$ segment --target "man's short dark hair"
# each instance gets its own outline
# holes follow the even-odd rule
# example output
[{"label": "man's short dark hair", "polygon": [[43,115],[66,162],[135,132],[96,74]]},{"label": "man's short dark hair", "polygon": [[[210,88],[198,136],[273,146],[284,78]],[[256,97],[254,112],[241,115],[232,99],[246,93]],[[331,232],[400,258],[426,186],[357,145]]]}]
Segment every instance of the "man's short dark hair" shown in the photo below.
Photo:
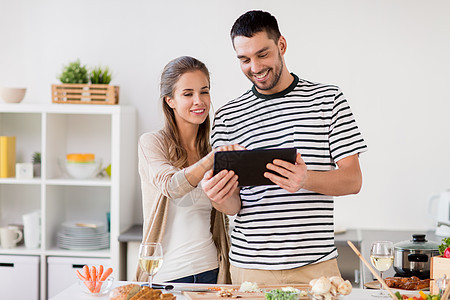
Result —
[{"label": "man's short dark hair", "polygon": [[254,11],[249,11],[242,15],[237,19],[233,25],[230,33],[231,39],[234,46],[234,41],[235,37],[240,36],[244,36],[248,38],[252,37],[257,33],[265,31],[270,39],[274,40],[277,44],[281,35],[276,18],[269,13],[264,11],[256,10],[252,10]]}]

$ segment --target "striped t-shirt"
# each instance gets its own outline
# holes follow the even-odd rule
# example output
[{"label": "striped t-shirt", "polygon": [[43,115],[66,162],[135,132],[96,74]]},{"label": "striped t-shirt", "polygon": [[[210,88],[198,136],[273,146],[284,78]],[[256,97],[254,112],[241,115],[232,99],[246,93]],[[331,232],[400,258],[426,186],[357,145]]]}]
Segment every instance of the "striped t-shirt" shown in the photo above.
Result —
[{"label": "striped t-shirt", "polygon": [[[219,109],[215,116],[212,134],[213,147],[237,143],[249,149],[280,148],[294,147],[300,152],[309,170],[326,171],[335,169],[337,161],[348,156],[365,151],[367,147],[360,133],[343,93],[335,86],[316,83],[300,79],[293,73],[294,81],[287,89],[279,93],[271,95],[260,94],[254,87],[238,98],[229,102]],[[241,209],[236,216],[231,238],[230,260],[233,265],[243,268],[274,270],[290,269],[328,260],[337,257],[337,251],[334,245],[333,204],[333,197],[320,194],[303,189],[295,193],[288,192],[275,185],[254,187],[242,187],[240,191]]]}]

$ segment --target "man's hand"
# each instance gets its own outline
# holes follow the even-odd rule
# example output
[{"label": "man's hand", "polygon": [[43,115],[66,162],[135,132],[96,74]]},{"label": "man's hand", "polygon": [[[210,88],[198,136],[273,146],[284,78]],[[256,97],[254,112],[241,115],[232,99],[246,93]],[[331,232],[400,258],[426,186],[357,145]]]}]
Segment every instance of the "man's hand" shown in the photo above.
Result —
[{"label": "man's hand", "polygon": [[275,172],[287,178],[285,178],[274,174],[265,171],[264,176],[282,188],[292,193],[296,192],[304,187],[306,181],[308,176],[307,167],[301,156],[298,152],[296,158],[296,163],[292,164],[288,162],[282,160],[276,159],[271,163],[267,163],[267,169]]}]

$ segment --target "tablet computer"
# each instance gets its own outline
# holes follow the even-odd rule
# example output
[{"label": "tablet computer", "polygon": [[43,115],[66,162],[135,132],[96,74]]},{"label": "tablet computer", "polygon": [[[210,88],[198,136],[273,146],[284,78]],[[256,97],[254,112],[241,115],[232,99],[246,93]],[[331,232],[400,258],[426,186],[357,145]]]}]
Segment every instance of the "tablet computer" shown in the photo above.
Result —
[{"label": "tablet computer", "polygon": [[281,175],[266,168],[267,163],[273,162],[274,159],[280,159],[291,163],[295,163],[297,150],[294,148],[280,148],[276,149],[239,150],[235,151],[219,151],[214,154],[214,161],[213,174],[215,175],[224,169],[229,170],[233,170],[238,176],[239,186],[248,186],[271,185],[275,184],[263,175],[266,172],[271,172],[277,175],[281,176]]}]

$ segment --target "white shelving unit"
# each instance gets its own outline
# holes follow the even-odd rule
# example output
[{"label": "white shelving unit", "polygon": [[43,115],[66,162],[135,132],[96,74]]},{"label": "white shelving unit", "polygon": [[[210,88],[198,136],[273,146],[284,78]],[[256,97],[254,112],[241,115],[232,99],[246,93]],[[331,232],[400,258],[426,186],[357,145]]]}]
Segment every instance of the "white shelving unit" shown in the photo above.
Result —
[{"label": "white shelving unit", "polygon": [[[0,249],[0,255],[40,256],[40,299],[47,299],[48,281],[49,276],[47,261],[49,257],[67,257],[68,261],[83,258],[109,259],[114,270],[114,275],[118,280],[125,271],[120,269],[121,265],[120,259],[121,255],[118,239],[120,233],[133,225],[133,211],[136,204],[137,150],[135,110],[132,106],[112,105],[48,104],[31,105],[23,104],[0,104],[0,135],[16,136],[16,162],[30,162],[33,152],[40,151],[42,160],[41,177],[27,180],[12,178],[0,178],[0,225],[5,226],[9,224],[22,224],[22,215],[35,210],[41,210],[41,247],[37,249],[27,249],[22,245],[12,249]],[[106,212],[110,212],[110,248],[93,251],[75,251],[58,248],[56,244],[56,235],[60,228],[60,224],[65,221],[81,220],[106,221]],[[71,179],[64,174],[58,164],[58,159],[64,158],[67,153],[94,153],[97,158],[101,158],[103,168],[111,163],[111,178],[80,180]]]}]

